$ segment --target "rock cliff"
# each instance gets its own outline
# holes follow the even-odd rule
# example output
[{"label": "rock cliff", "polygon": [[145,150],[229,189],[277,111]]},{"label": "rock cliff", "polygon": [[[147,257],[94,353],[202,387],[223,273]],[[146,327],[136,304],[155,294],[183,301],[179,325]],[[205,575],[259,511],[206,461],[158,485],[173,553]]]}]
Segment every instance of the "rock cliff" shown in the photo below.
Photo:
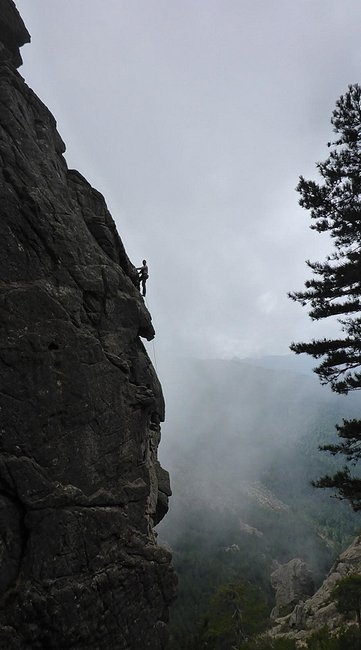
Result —
[{"label": "rock cliff", "polygon": [[278,619],[271,633],[277,636],[284,636],[301,640],[305,639],[317,630],[326,627],[335,633],[346,624],[344,617],[338,613],[335,603],[331,597],[331,593],[338,581],[350,574],[361,574],[361,537],[357,537],[354,541],[338,558],[321,586],[313,596],[298,604],[289,615]]},{"label": "rock cliff", "polygon": [[68,169],[63,155],[65,148],[50,112],[24,81],[16,69],[22,63],[18,47],[31,40],[12,0],[0,0],[0,198],[1,202],[0,309],[0,647],[8,650],[35,649],[143,650],[165,648],[168,606],[174,597],[175,581],[168,551],[156,544],[153,526],[164,516],[170,492],[168,474],[158,464],[157,455],[164,404],[160,385],[140,338],[153,339],[151,318],[137,288],[137,272],[129,260],[103,198],[78,172]]},{"label": "rock cliff", "polygon": [[311,571],[305,562],[298,558],[294,558],[285,564],[277,566],[271,575],[271,584],[275,592],[275,596],[276,604],[271,613],[271,620],[277,619],[281,616],[291,612],[300,601],[303,601],[314,593],[314,583]]}]

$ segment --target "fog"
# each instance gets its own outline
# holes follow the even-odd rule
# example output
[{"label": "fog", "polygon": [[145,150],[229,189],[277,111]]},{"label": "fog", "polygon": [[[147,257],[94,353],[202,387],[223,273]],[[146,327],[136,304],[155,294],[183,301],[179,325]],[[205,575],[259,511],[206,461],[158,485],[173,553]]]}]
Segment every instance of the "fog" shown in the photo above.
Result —
[{"label": "fog", "polygon": [[[292,357],[270,357],[256,361],[222,360],[187,362],[174,371],[174,384],[182,389],[168,401],[169,420],[173,427],[164,450],[161,445],[161,455],[168,464],[174,484],[172,507],[181,521],[187,509],[204,506],[216,511],[242,512],[241,500],[258,484],[278,487],[274,493],[287,506],[294,505],[295,497],[301,504],[305,496],[315,492],[310,483],[323,473],[334,471],[339,461],[319,452],[318,446],[335,440],[336,434],[334,426],[342,417],[356,417],[360,409],[359,395],[337,396],[322,388],[310,371],[300,373]],[[260,500],[255,498],[252,505],[260,505]],[[336,517],[338,504],[334,503]],[[315,499],[322,497],[319,491]],[[176,520],[174,515],[170,524]]]},{"label": "fog", "polygon": [[[216,445],[218,455],[230,461],[222,470],[257,478],[263,469],[259,458],[277,452],[293,434],[287,427],[283,431],[278,418],[265,427],[275,385],[260,403],[245,404],[247,384],[215,424],[213,410],[197,430],[190,401],[199,409],[208,403],[211,376],[195,374],[192,359],[227,359],[287,354],[290,342],[334,333],[335,323],[311,323],[305,310],[287,299],[287,291],[301,289],[308,274],[304,260],[323,259],[331,249],[328,239],[309,230],[310,216],[298,206],[296,187],[299,175],[316,178],[315,163],[327,157],[326,143],[332,138],[330,119],[337,98],[359,78],[361,62],[361,4],[354,0],[202,0],[17,0],[17,5],[32,36],[32,44],[21,49],[25,65],[19,71],[53,113],[67,148],[65,155],[69,166],[78,169],[105,197],[131,261],[138,266],[145,257],[150,269],[147,298],[157,335],[148,348],[164,388],[168,412],[160,453],[162,460],[172,471],[180,454],[199,453],[209,431],[215,441],[215,425],[226,434],[223,450],[220,437]],[[260,432],[259,442],[245,454],[240,419],[250,436]],[[198,462],[210,468],[208,452]],[[231,437],[237,453],[232,455]]]}]

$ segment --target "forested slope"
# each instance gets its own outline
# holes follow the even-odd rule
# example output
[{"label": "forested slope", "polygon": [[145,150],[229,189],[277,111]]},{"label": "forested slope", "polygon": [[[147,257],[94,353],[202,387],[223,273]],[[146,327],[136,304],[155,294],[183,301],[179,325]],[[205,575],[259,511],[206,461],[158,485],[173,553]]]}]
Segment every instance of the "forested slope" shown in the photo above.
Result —
[{"label": "forested slope", "polygon": [[168,398],[168,419],[175,427],[170,431],[167,464],[171,467],[174,494],[168,519],[160,526],[160,534],[172,548],[180,582],[178,600],[172,611],[173,649],[197,648],[199,635],[210,607],[210,598],[221,585],[244,582],[259,589],[269,611],[273,605],[273,592],[270,585],[270,576],[276,562],[283,563],[295,557],[303,558],[313,570],[316,585],[320,583],[338,552],[348,544],[358,528],[358,519],[347,505],[312,487],[311,480],[336,467],[335,459],[317,449],[319,445],[335,438],[334,426],[344,416],[352,416],[359,408],[358,396],[346,399],[335,395],[318,385],[317,381],[303,365],[299,372],[290,369],[292,362],[278,359],[259,361],[206,361],[184,364],[174,382],[179,382],[179,403]]}]

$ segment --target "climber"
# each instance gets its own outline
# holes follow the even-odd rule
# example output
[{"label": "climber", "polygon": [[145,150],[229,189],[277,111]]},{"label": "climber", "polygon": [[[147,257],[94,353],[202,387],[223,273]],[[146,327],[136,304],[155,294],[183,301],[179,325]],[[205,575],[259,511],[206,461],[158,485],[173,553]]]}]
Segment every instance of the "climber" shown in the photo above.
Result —
[{"label": "climber", "polygon": [[146,282],[149,276],[148,272],[148,268],[146,260],[143,260],[142,265],[142,266],[137,268],[138,273],[139,275],[139,279],[141,283],[142,287],[142,294],[144,298],[146,294]]}]

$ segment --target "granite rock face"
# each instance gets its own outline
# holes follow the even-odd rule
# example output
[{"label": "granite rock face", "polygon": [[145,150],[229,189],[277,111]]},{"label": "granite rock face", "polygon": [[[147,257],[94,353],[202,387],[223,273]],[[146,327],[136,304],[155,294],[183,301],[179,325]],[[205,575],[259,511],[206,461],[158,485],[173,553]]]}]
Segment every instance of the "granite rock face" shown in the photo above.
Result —
[{"label": "granite rock face", "polygon": [[271,619],[275,619],[287,613],[290,613],[297,604],[309,597],[314,593],[314,583],[312,574],[306,563],[297,557],[284,564],[278,566],[271,575],[271,584],[275,592],[275,596],[276,604],[271,614]]},{"label": "granite rock face", "polygon": [[12,64],[18,67],[22,64],[22,60],[19,49],[23,45],[30,42],[30,36],[12,0],[7,0],[7,2],[1,2],[0,22],[1,46],[2,54],[4,54],[6,49],[6,55],[11,58]]},{"label": "granite rock face", "polygon": [[30,39],[12,0],[0,0],[0,339],[0,647],[12,650],[28,649],[157,650],[166,647],[168,608],[174,597],[175,583],[169,552],[157,545],[153,528],[166,512],[170,479],[157,460],[161,422],[164,418],[164,404],[160,384],[140,338],[153,339],[154,333],[151,318],[137,288],[137,272],[129,260],[103,198],[79,173],[68,169],[63,155],[65,148],[50,112],[24,82],[16,68],[22,63],[18,48]]},{"label": "granite rock face", "polygon": [[361,574],[361,537],[357,537],[354,541],[338,558],[321,586],[313,596],[298,604],[290,614],[275,621],[275,626],[271,632],[276,636],[283,636],[297,639],[301,641],[307,638],[314,632],[325,627],[336,633],[346,622],[344,618],[337,610],[336,605],[331,596],[332,592],[338,581],[351,574]]}]

